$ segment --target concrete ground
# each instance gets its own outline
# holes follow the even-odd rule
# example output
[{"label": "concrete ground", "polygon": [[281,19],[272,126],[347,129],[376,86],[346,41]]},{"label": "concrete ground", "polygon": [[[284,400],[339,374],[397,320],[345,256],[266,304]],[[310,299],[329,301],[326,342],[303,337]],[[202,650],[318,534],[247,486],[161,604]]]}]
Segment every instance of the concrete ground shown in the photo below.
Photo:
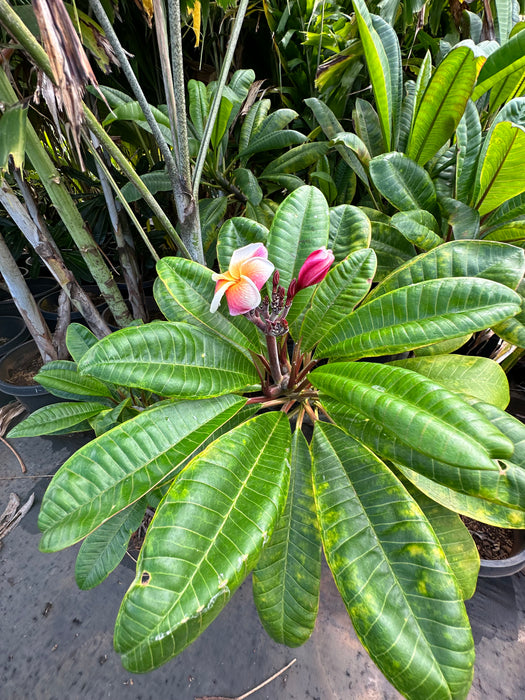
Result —
[{"label": "concrete ground", "polygon": [[[134,675],[123,669],[112,645],[113,625],[121,599],[134,575],[131,567],[120,565],[102,585],[90,591],[79,591],[74,580],[75,547],[52,555],[38,552],[37,515],[40,501],[49,478],[27,478],[51,474],[82,442],[82,438],[59,437],[11,440],[27,464],[27,474],[23,476],[13,453],[0,443],[0,513],[5,509],[10,491],[18,494],[23,502],[34,491],[35,505],[12,532],[5,537],[0,553],[0,699],[5,700],[103,700],[190,700],[202,696],[225,696],[235,698],[250,690],[295,659],[296,663],[274,681],[250,696],[257,700],[395,700],[401,697],[374,666],[358,641],[326,566],[323,573],[320,610],[316,628],[309,642],[297,649],[288,649],[270,641],[259,622],[251,596],[251,581],[246,581],[223,612],[192,646],[172,661],[148,675]],[[521,573],[504,579],[480,579],[477,592],[467,605],[473,628],[477,654],[475,680],[468,700],[523,700],[525,696],[525,575]]]}]

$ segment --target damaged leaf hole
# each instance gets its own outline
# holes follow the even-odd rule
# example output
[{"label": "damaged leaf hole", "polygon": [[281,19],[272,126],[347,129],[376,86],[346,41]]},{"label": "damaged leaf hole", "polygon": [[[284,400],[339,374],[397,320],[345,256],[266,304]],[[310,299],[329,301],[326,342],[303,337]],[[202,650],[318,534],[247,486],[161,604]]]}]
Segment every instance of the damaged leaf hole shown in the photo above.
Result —
[{"label": "damaged leaf hole", "polygon": [[151,576],[149,572],[146,571],[142,573],[141,578],[141,582],[140,580],[141,585],[146,585],[150,582],[151,578]]}]

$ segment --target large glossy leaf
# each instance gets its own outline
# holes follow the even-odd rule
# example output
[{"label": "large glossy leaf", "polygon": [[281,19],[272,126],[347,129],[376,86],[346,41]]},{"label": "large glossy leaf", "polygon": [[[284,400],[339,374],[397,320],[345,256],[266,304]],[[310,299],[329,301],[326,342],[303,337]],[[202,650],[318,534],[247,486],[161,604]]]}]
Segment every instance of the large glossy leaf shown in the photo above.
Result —
[{"label": "large glossy leaf", "polygon": [[284,505],[288,489],[290,432],[287,416],[273,411],[250,420],[220,438],[192,461],[175,481],[160,505],[150,526],[138,561],[136,578],[124,597],[115,627],[115,648],[122,656],[123,666],[133,672],[143,672],[153,669],[179,653],[195,639],[217,615],[255,565],[263,546],[270,537]]},{"label": "large glossy leaf", "polygon": [[438,235],[439,227],[433,215],[428,211],[422,209],[403,212],[399,212],[391,218],[391,222],[402,234],[406,238],[415,246],[423,251],[427,251],[443,243],[443,239]]},{"label": "large glossy leaf", "polygon": [[338,321],[347,316],[352,309],[358,304],[368,291],[374,277],[376,266],[376,257],[374,251],[369,248],[364,248],[351,254],[344,260],[331,269],[326,277],[316,288],[309,308],[306,313],[301,327],[302,349],[307,351],[326,334]]},{"label": "large glossy leaf", "polygon": [[231,396],[226,396],[215,399],[191,402],[162,403],[109,431],[81,448],[65,462],[53,478],[45,494],[39,515],[39,527],[44,532],[40,545],[41,551],[56,551],[77,542],[114,515],[141,498],[169,475],[173,475],[205,440],[244,405],[245,400]]},{"label": "large glossy leaf", "polygon": [[57,360],[45,364],[35,377],[38,382],[53,394],[61,398],[68,399],[86,400],[86,398],[109,399],[113,398],[113,394],[110,388],[103,382],[91,376],[79,374],[76,363],[65,360]]},{"label": "large glossy leaf", "polygon": [[506,375],[499,364],[487,358],[479,356],[441,355],[433,357],[410,358],[402,360],[396,360],[390,364],[407,368],[431,379],[450,390],[465,394],[494,405],[504,410],[510,401],[509,387]]},{"label": "large glossy leaf", "polygon": [[104,580],[116,567],[125,556],[131,535],[140,527],[146,508],[146,503],[141,500],[125,509],[104,523],[87,537],[82,544],[78,553],[75,566],[75,580],[80,589],[87,590],[96,586]]},{"label": "large glossy leaf", "polygon": [[48,405],[36,410],[9,432],[9,437],[29,437],[43,435],[60,434],[67,430],[73,431],[72,429],[90,419],[102,411],[107,410],[107,405],[95,402],[65,402]]},{"label": "large glossy leaf", "polygon": [[[354,11],[373,90],[383,138],[386,150],[390,150],[393,141],[392,124],[392,112],[394,103],[399,101],[392,95],[392,85],[394,80],[397,87],[397,76],[392,76],[390,64],[385,48],[379,35],[375,28],[365,2],[361,0],[353,0]],[[397,67],[397,60],[392,68]]]},{"label": "large glossy leaf", "polygon": [[405,155],[393,152],[375,157],[370,163],[370,174],[374,184],[382,195],[394,206],[401,211],[425,209],[432,213],[437,213],[437,201],[435,188],[430,177],[426,171]]},{"label": "large glossy leaf", "polygon": [[200,140],[202,139],[209,112],[209,101],[206,86],[203,82],[192,79],[188,80],[189,112],[196,136]]},{"label": "large glossy leaf", "polygon": [[394,475],[375,455],[334,426],[317,423],[312,447],[315,495],[326,557],[357,634],[374,661],[391,682],[405,697],[415,700],[426,698],[466,698],[473,674],[474,647],[467,616],[458,585],[433,530],[417,505]]},{"label": "large glossy leaf", "polygon": [[219,147],[224,135],[226,132],[233,109],[233,104],[224,94],[221,99],[219,109],[212,131],[210,141],[211,146],[215,151]]},{"label": "large glossy leaf", "polygon": [[473,278],[444,278],[417,283],[391,291],[368,302],[340,321],[323,337],[316,351],[317,357],[358,359],[364,357],[380,356],[405,351],[487,328],[519,312],[520,297],[510,289],[492,281]]},{"label": "large glossy leaf", "polygon": [[472,100],[469,100],[466,105],[465,111],[458,125],[456,133],[456,141],[458,149],[456,168],[456,190],[455,195],[457,199],[467,204],[470,203],[473,189],[477,166],[477,162],[481,145],[481,125],[478,112],[476,107]]},{"label": "large glossy leaf", "polygon": [[405,479],[400,479],[424,513],[438,539],[461,590],[463,600],[469,599],[475,594],[480,564],[480,559],[477,548],[466,527],[459,516],[426,496]]},{"label": "large glossy leaf", "polygon": [[376,287],[367,298],[367,301],[397,288],[432,279],[447,277],[479,277],[495,281],[515,289],[522,278],[525,268],[525,254],[517,248],[494,242],[470,241],[453,241],[436,248],[411,260],[396,270]]},{"label": "large glossy leaf", "polygon": [[525,31],[522,30],[489,56],[480,72],[472,97],[474,101],[507,76],[518,71],[522,72],[525,66]]},{"label": "large glossy leaf", "polygon": [[264,627],[273,639],[290,647],[299,646],[307,640],[313,631],[318,610],[321,569],[321,544],[313,496],[311,463],[308,445],[301,431],[296,431],[292,437],[291,473],[289,490],[286,505],[270,541],[264,548],[253,575],[253,588],[255,604]]},{"label": "large glossy leaf", "polygon": [[514,246],[525,247],[525,222],[524,220],[507,223],[492,229],[484,236],[484,240],[497,241],[507,243]]},{"label": "large glossy leaf", "polygon": [[458,200],[447,196],[441,196],[439,199],[443,214],[443,218],[446,218],[447,223],[452,229],[452,233],[454,240],[476,239],[479,237],[480,221],[479,211]]},{"label": "large glossy leaf", "polygon": [[505,201],[525,191],[525,173],[522,166],[525,147],[525,129],[508,122],[499,122],[492,131],[479,176],[479,187],[477,200],[475,205],[481,216],[493,211]]},{"label": "large glossy leaf", "polygon": [[471,95],[477,76],[477,62],[473,51],[468,46],[461,46],[450,51],[435,71],[426,89],[414,118],[407,148],[407,155],[418,163],[423,165],[429,161],[452,136],[465,110],[466,105]]},{"label": "large glossy leaf", "polygon": [[304,143],[291,149],[271,162],[265,169],[260,177],[263,178],[271,178],[280,175],[298,172],[307,168],[318,161],[321,157],[325,156],[331,146],[326,142],[311,142]]},{"label": "large glossy leaf", "polygon": [[[389,219],[386,216],[386,221],[378,221],[372,219],[371,224],[372,233],[370,246],[374,249],[377,257],[377,268],[375,282],[379,282],[399,267],[414,258],[415,250],[412,244],[393,226],[389,223]],[[366,208],[366,212],[370,217],[370,210]]]},{"label": "large glossy leaf", "polygon": [[240,157],[245,163],[248,157],[256,153],[279,149],[283,149],[292,146],[296,146],[305,142],[306,137],[298,131],[292,130],[283,130],[255,135],[247,148],[240,153]]},{"label": "large glossy leaf", "polygon": [[227,220],[220,229],[217,241],[217,257],[220,269],[223,272],[228,269],[231,258],[235,250],[251,243],[260,242],[265,243],[268,235],[268,229],[258,222],[242,217],[234,217]]},{"label": "large glossy leaf", "polygon": [[367,101],[357,98],[353,115],[353,119],[355,128],[357,134],[365,144],[369,152],[373,156],[383,153],[385,149],[378,116],[371,104]]},{"label": "large glossy leaf", "polygon": [[220,310],[214,313],[210,312],[210,307],[215,291],[215,284],[211,278],[211,270],[195,262],[178,257],[176,258],[166,257],[159,262],[157,270],[159,277],[154,286],[155,298],[163,314],[171,321],[181,321],[211,330],[219,336],[241,348],[247,348],[257,352],[260,347],[260,339],[256,327],[242,316],[232,317],[226,310],[224,316]]},{"label": "large glossy leaf", "polygon": [[185,323],[154,322],[143,326],[126,328],[105,337],[96,346],[86,353],[79,364],[79,370],[109,382],[129,387],[137,387],[163,396],[185,398],[206,398],[248,389],[258,382],[258,375],[252,362],[236,348],[210,331]]},{"label": "large glossy leaf", "polygon": [[521,348],[525,348],[525,278],[520,284],[516,291],[522,297],[521,309],[519,313],[515,316],[495,325],[493,329],[499,336],[508,342]]},{"label": "large glossy leaf", "polygon": [[322,393],[340,401],[385,427],[387,431],[399,435],[399,440],[408,446],[434,459],[469,469],[499,470],[494,458],[509,458],[515,449],[512,441],[458,396],[423,376],[400,367],[365,362],[355,363],[332,363],[316,369],[309,376],[310,380]]},{"label": "large glossy leaf", "polygon": [[335,262],[339,262],[355,251],[369,246],[371,238],[371,225],[370,221],[364,212],[357,207],[348,204],[344,204],[335,207],[331,207],[329,211],[330,220],[329,241],[329,246],[334,254]]},{"label": "large glossy leaf", "polygon": [[66,336],[66,344],[69,352],[74,361],[78,363],[87,350],[98,342],[97,337],[85,326],[78,323],[70,323],[67,329]]},{"label": "large glossy leaf", "polygon": [[[431,498],[449,508],[481,521],[506,527],[525,528],[525,469],[521,466],[505,461],[505,470],[466,469],[435,460],[409,447],[400,438],[399,434],[389,430],[384,425],[329,397],[323,397],[323,405],[339,426],[365,444],[384,459],[393,461],[406,477]],[[494,407],[489,407],[504,417],[496,421],[492,414],[483,410],[484,415],[515,443],[513,460],[523,463],[525,458],[520,452],[519,438],[515,436],[515,424],[510,431],[507,423],[514,421],[523,432],[523,425],[507,414]]]},{"label": "large glossy leaf", "polygon": [[[242,151],[246,149],[252,137],[260,127],[266,116],[271,106],[271,101],[268,99],[264,99],[257,102],[251,106],[242,123],[239,138],[239,151]],[[247,158],[240,159],[244,165],[247,159]]]},{"label": "large glossy leaf", "polygon": [[291,193],[280,206],[274,218],[267,240],[268,256],[280,274],[280,283],[286,289],[293,278],[297,278],[299,271],[307,256],[313,251],[327,245],[329,232],[329,219],[328,206],[322,193],[315,187],[304,186]]},{"label": "large glossy leaf", "polygon": [[[113,108],[105,119],[102,125],[107,126],[117,120],[128,120],[133,122],[151,134],[151,129],[138,102],[133,101],[131,102],[119,105]],[[169,118],[165,113],[150,104],[150,108],[160,130],[168,144],[172,145],[172,137]]]}]

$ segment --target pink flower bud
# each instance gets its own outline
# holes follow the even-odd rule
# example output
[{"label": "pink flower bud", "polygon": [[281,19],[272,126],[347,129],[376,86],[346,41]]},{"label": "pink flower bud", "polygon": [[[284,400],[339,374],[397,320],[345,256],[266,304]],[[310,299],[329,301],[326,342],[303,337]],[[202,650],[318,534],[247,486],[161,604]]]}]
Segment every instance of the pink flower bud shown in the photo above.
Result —
[{"label": "pink flower bud", "polygon": [[302,289],[320,282],[324,279],[330,267],[334,261],[334,256],[331,250],[327,250],[325,246],[311,253],[306,259],[299,272],[295,292],[296,293]]}]

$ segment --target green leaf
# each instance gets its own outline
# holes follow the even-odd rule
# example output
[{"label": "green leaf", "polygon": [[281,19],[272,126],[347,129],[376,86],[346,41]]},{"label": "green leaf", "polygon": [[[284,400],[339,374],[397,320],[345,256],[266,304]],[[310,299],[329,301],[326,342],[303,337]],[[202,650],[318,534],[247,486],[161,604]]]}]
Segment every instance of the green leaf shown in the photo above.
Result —
[{"label": "green leaf", "polygon": [[339,321],[347,316],[349,312],[358,304],[368,291],[374,278],[376,266],[376,257],[374,251],[368,247],[355,252],[331,269],[323,281],[316,287],[311,304],[305,315],[302,323],[300,335],[303,339],[302,350],[309,350]]},{"label": "green leaf", "polygon": [[329,232],[329,217],[328,206],[322,193],[316,188],[308,186],[304,186],[291,193],[282,203],[276,213],[268,235],[267,243],[268,257],[280,273],[280,284],[286,289],[293,278],[297,278],[299,271],[307,256],[315,250],[327,245]]},{"label": "green leaf", "polygon": [[349,255],[357,250],[369,247],[371,239],[371,225],[370,221],[364,212],[357,207],[347,204],[343,204],[336,207],[331,207],[329,211],[330,222],[329,237],[329,246],[333,253],[335,258],[335,262],[339,262]]},{"label": "green leaf", "polygon": [[62,433],[66,430],[73,432],[74,427],[90,419],[97,414],[107,409],[107,405],[94,402],[78,402],[68,403],[64,402],[48,405],[36,410],[9,432],[9,437],[29,437]]},{"label": "green leaf", "polygon": [[[146,173],[140,176],[140,178],[153,196],[159,192],[168,192],[172,190],[171,182],[168,174],[166,170],[154,171]],[[142,198],[142,195],[132,182],[128,182],[121,188],[121,192],[126,201],[129,203],[137,201]]]},{"label": "green leaf", "polygon": [[113,408],[102,411],[91,419],[90,423],[97,437],[101,435],[117,425],[120,422],[122,422],[127,418],[122,415],[126,414],[128,419],[136,415],[137,411],[131,408],[131,398],[126,398]]},{"label": "green leaf", "polygon": [[268,633],[275,641],[290,647],[300,646],[309,638],[314,628],[318,610],[321,569],[321,543],[313,496],[311,463],[308,445],[301,431],[296,429],[292,439],[291,474],[287,502],[270,541],[264,548],[253,575],[253,585],[254,599],[261,622]]},{"label": "green leaf", "polygon": [[446,218],[447,223],[452,229],[454,240],[475,239],[479,237],[480,223],[479,211],[455,199],[441,195],[439,202],[443,211],[444,218]]},{"label": "green leaf", "polygon": [[484,236],[484,240],[489,240],[507,243],[514,246],[525,247],[525,221],[516,221],[511,223],[507,223],[493,229]]},{"label": "green leaf", "polygon": [[[372,220],[371,224],[372,232],[371,241],[370,245],[376,253],[377,259],[377,269],[375,281],[378,282],[398,268],[414,258],[415,252],[413,245],[395,228],[388,223],[381,221]],[[369,209],[366,213],[370,216]]]},{"label": "green leaf", "polygon": [[[392,76],[390,64],[385,48],[372,20],[364,0],[353,0],[353,4],[359,33],[373,90],[383,138],[386,150],[391,150],[393,139],[392,127],[393,115],[393,106],[397,101],[392,94],[393,80],[397,87],[397,76]],[[398,62],[394,61],[392,68],[396,68]]]},{"label": "green leaf", "polygon": [[418,248],[427,251],[443,243],[443,239],[437,233],[439,228],[435,219],[431,213],[425,210],[412,210],[405,212],[399,212],[391,218],[392,225],[396,227],[405,238]]},{"label": "green leaf", "polygon": [[85,400],[86,397],[99,398],[113,398],[113,394],[107,384],[93,377],[79,374],[77,366],[74,362],[63,360],[58,360],[47,363],[43,366],[35,377],[38,382],[54,395],[66,399],[75,399]]},{"label": "green leaf", "polygon": [[75,579],[78,586],[81,590],[88,590],[100,584],[116,567],[126,554],[131,535],[139,528],[143,519],[147,503],[141,500],[131,506],[126,508],[104,523],[87,537],[80,547],[75,564]]},{"label": "green leaf", "polygon": [[336,117],[331,109],[322,101],[316,98],[312,97],[304,100],[305,104],[311,109],[316,119],[328,140],[333,140],[337,134],[339,134],[345,130]]},{"label": "green leaf", "polygon": [[0,174],[9,170],[9,160],[12,158],[15,169],[22,169],[24,165],[27,115],[27,109],[20,105],[7,107],[0,119]]},{"label": "green leaf", "polygon": [[306,141],[306,137],[298,131],[292,130],[285,130],[266,133],[261,135],[257,134],[252,138],[248,146],[239,154],[239,158],[245,163],[248,157],[257,153],[275,150],[281,150],[292,146],[296,146],[302,144]]},{"label": "green leaf", "polygon": [[123,667],[132,672],[145,672],[159,666],[186,648],[215,618],[256,563],[263,546],[271,535],[285,502],[289,478],[288,456],[290,440],[288,419],[283,413],[271,412],[250,420],[220,438],[192,461],[175,481],[160,505],[151,523],[138,561],[136,578],[123,599],[115,627],[115,649],[122,654]]},{"label": "green leaf", "polygon": [[224,94],[221,99],[218,113],[214,123],[210,141],[212,147],[215,151],[219,147],[223,137],[226,132],[233,107],[232,103]]},{"label": "green leaf", "polygon": [[217,257],[221,273],[227,270],[234,251],[249,244],[259,242],[266,243],[268,233],[268,229],[258,222],[242,217],[234,217],[227,220],[220,229],[217,241]]},{"label": "green leaf", "polygon": [[434,214],[438,212],[435,187],[428,173],[420,166],[403,154],[394,152],[375,157],[370,163],[370,176],[379,192],[394,206],[401,211],[425,209]]},{"label": "green leaf", "polygon": [[471,98],[475,101],[495,85],[511,74],[517,72],[522,72],[525,66],[525,31],[522,30],[489,56],[480,71],[476,85]]},{"label": "green leaf", "polygon": [[294,173],[307,168],[316,162],[327,153],[330,147],[329,143],[325,142],[312,142],[310,143],[304,143],[291,149],[271,162],[264,170],[259,178],[269,178],[277,175]]},{"label": "green leaf", "polygon": [[370,103],[357,97],[353,117],[356,133],[365,144],[369,152],[373,157],[385,151],[378,115]]},{"label": "green leaf", "polygon": [[197,137],[200,141],[203,136],[205,127],[209,112],[209,107],[208,94],[204,83],[193,79],[188,80],[189,110],[190,117]]},{"label": "green leaf", "polygon": [[[243,152],[248,146],[253,134],[256,133],[267,114],[271,106],[271,101],[268,99],[263,99],[252,105],[244,119],[241,127],[239,139],[239,152]],[[246,159],[240,159],[244,161]]]},{"label": "green leaf", "polygon": [[495,282],[473,278],[444,278],[419,283],[397,289],[372,299],[340,321],[323,337],[316,350],[317,357],[357,359],[364,357],[374,357],[405,351],[487,328],[519,311],[520,298],[513,291]]},{"label": "green leaf", "polygon": [[[134,101],[115,106],[104,120],[103,125],[107,126],[117,120],[128,120],[133,122],[149,133],[151,133],[151,129],[138,102]],[[172,138],[169,117],[160,110],[155,107],[150,105],[151,111],[158,125],[159,129],[163,135],[167,143],[172,146]]]},{"label": "green leaf", "polygon": [[522,277],[525,269],[525,254],[519,249],[500,243],[476,241],[453,241],[438,247],[427,253],[417,256],[395,271],[375,288],[367,298],[367,301],[397,288],[440,277],[478,277],[495,281],[515,289]]},{"label": "green leaf", "polygon": [[[393,461],[407,478],[431,498],[446,507],[484,522],[505,527],[525,528],[525,469],[510,462],[505,462],[505,470],[466,469],[437,461],[409,447],[400,440],[400,436],[379,423],[332,399],[323,397],[323,406],[334,420],[350,434],[365,444],[384,459]],[[485,405],[479,404],[475,405],[494,426],[498,428],[514,442],[514,460],[522,464],[524,457],[519,445],[525,445],[525,441],[508,430],[507,418],[517,424],[523,433],[523,425],[495,407],[489,407],[503,416],[503,420],[495,420],[493,415],[485,410]]]},{"label": "green leaf", "polygon": [[233,171],[234,182],[239,189],[253,206],[258,206],[261,202],[263,198],[263,192],[254,173],[250,170],[245,168],[238,168]]},{"label": "green leaf", "polygon": [[480,559],[477,548],[466,527],[459,516],[429,498],[405,479],[400,479],[421,509],[428,520],[443,549],[444,553],[460,587],[463,600],[470,599],[474,594],[476,589],[480,564]]},{"label": "green leaf", "polygon": [[504,321],[498,324],[494,325],[493,330],[502,338],[513,345],[521,348],[525,348],[525,279],[523,279],[516,290],[522,299],[520,312],[515,316]]},{"label": "green leaf", "polygon": [[412,370],[429,378],[450,390],[465,394],[494,405],[504,410],[510,401],[509,387],[505,372],[497,362],[481,356],[468,356],[443,354],[432,357],[411,358],[393,361],[390,364]]},{"label": "green leaf", "polygon": [[98,342],[97,337],[85,326],[78,323],[69,323],[66,334],[66,345],[68,350],[74,361],[78,363],[88,349]]},{"label": "green leaf", "polygon": [[335,146],[341,146],[345,149],[354,152],[363,166],[368,167],[371,159],[371,156],[365,144],[356,134],[349,132],[341,132],[334,137],[333,142]]},{"label": "green leaf", "polygon": [[405,697],[412,699],[466,697],[473,676],[474,646],[467,616],[458,585],[433,530],[417,505],[391,471],[368,450],[334,426],[317,423],[312,447],[315,495],[326,557],[357,634],[374,661],[389,680]]},{"label": "green leaf", "polygon": [[479,187],[476,206],[481,216],[493,211],[505,201],[525,191],[525,173],[522,168],[523,156],[525,149],[525,129],[508,122],[499,122],[492,131],[479,176]]},{"label": "green leaf", "polygon": [[456,166],[456,198],[466,204],[470,203],[473,190],[477,167],[477,163],[482,141],[481,125],[477,109],[473,101],[469,100],[466,105],[465,111],[458,125],[456,133],[456,140],[458,151]]},{"label": "green leaf", "polygon": [[155,298],[161,311],[169,320],[189,323],[199,328],[203,327],[215,333],[223,339],[241,348],[258,352],[260,347],[260,338],[256,327],[243,316],[232,317],[223,315],[220,310],[214,313],[210,312],[210,307],[215,291],[215,286],[209,269],[195,262],[178,257],[164,257],[157,265],[158,278],[154,286]]},{"label": "green leaf", "polygon": [[207,398],[249,389],[258,382],[259,378],[254,366],[238,349],[212,332],[186,323],[153,322],[143,326],[126,328],[105,337],[83,357],[78,370],[115,384],[147,390],[162,396],[185,398]]},{"label": "green leaf", "polygon": [[459,46],[450,51],[434,72],[422,98],[414,118],[407,148],[407,155],[421,165],[426,164],[453,135],[469,101],[477,76],[477,61],[471,47]]},{"label": "green leaf", "polygon": [[242,407],[246,401],[237,397],[227,396],[211,400],[162,403],[121,424],[82,447],[64,463],[53,478],[44,496],[39,516],[39,527],[44,532],[40,544],[41,551],[57,551],[77,542],[102,524],[149,492],[169,475],[174,475],[204,440]]},{"label": "green leaf", "polygon": [[309,376],[310,382],[325,394],[353,408],[358,412],[385,427],[387,432],[394,430],[400,441],[411,448],[431,458],[468,469],[499,470],[494,458],[510,458],[514,449],[513,443],[477,411],[469,406],[462,398],[423,376],[400,367],[375,363],[362,362],[358,363],[334,363],[315,369]]},{"label": "green leaf", "polygon": [[460,348],[468,342],[473,335],[470,333],[455,339],[440,341],[431,345],[415,349],[413,352],[416,357],[431,356],[451,353]]}]

